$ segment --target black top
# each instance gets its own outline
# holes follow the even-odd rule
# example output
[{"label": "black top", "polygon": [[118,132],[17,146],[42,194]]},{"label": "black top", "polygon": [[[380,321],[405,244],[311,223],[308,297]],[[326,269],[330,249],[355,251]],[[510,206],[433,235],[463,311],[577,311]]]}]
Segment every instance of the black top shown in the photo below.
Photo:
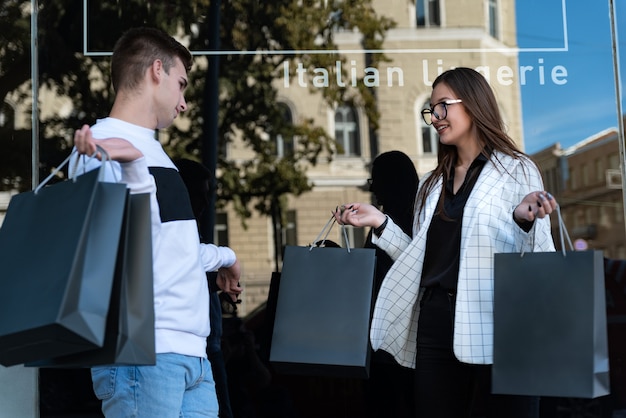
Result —
[{"label": "black top", "polygon": [[439,286],[451,292],[456,292],[458,279],[463,210],[470,194],[487,160],[484,155],[480,154],[469,167],[463,183],[455,195],[453,191],[455,169],[452,167],[449,179],[442,191],[444,195],[444,214],[434,214],[427,235],[426,250],[422,274],[421,287],[435,287]]}]

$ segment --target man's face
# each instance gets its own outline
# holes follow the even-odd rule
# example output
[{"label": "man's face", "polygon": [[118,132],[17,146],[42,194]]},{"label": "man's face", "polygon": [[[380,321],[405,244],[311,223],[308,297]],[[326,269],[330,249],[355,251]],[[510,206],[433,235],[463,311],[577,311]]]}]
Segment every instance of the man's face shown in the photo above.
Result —
[{"label": "man's face", "polygon": [[175,65],[170,68],[168,73],[164,71],[162,73],[161,82],[157,91],[156,106],[157,124],[156,128],[159,129],[169,126],[178,115],[180,113],[188,109],[184,96],[184,92],[188,84],[188,78],[186,70],[180,59],[176,57]]}]

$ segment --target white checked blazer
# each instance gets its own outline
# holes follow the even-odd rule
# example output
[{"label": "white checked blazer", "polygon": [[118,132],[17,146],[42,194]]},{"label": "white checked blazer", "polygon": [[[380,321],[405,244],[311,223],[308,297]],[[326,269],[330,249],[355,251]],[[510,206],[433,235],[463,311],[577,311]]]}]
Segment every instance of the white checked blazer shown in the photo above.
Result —
[{"label": "white checked blazer", "polygon": [[[531,237],[516,224],[513,219],[513,210],[529,192],[544,190],[541,175],[535,164],[526,158],[517,159],[495,152],[485,165],[467,201],[463,214],[458,285],[457,290],[453,346],[456,357],[462,362],[478,364],[493,364],[493,254],[500,252],[510,252],[531,251]],[[375,304],[370,333],[372,348],[386,350],[403,366],[415,368],[420,282],[424,258],[427,232],[442,188],[442,178],[426,200],[425,210],[414,224],[412,241],[391,219],[379,238],[373,237],[373,242],[388,253],[395,261],[384,280]],[[534,229],[534,251],[554,251],[549,218],[537,219]],[[420,181],[422,186],[426,176]]]}]

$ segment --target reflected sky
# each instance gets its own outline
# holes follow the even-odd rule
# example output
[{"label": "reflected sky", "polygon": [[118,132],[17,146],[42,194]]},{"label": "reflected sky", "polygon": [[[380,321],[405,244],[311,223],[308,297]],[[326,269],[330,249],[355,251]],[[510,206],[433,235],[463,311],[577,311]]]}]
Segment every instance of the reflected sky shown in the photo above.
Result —
[{"label": "reflected sky", "polygon": [[[519,61],[520,66],[544,66],[545,76],[544,83],[530,82],[520,86],[522,92],[525,151],[532,154],[557,143],[566,148],[608,128],[618,127],[609,6],[609,0],[586,2],[567,0],[518,0],[516,7],[518,43],[520,48]],[[563,66],[567,71],[567,83],[557,84],[551,78],[551,70],[557,66]],[[617,7],[616,14],[618,27],[626,28],[626,5],[616,0]],[[535,52],[532,48],[563,48],[567,51]],[[624,64],[620,64],[622,73],[624,73]]]},{"label": "reflected sky", "polygon": [[[520,70],[525,69],[525,78],[520,76],[525,151],[532,154],[557,143],[566,148],[609,128],[617,127],[617,116],[609,7],[609,0],[596,0],[592,2],[576,0],[516,0],[516,28],[518,40]],[[626,5],[624,1],[616,0],[618,27],[626,29]],[[559,76],[564,68],[568,72],[566,77]],[[621,37],[626,40],[626,33]],[[623,73],[626,65],[622,65]]]}]

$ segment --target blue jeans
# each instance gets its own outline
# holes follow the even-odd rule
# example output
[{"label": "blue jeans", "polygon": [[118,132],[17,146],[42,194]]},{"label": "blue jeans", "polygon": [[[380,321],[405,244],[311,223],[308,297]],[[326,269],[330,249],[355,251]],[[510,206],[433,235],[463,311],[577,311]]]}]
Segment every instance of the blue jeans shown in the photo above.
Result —
[{"label": "blue jeans", "polygon": [[156,366],[111,366],[95,367],[91,369],[94,393],[102,402],[102,411],[107,418],[177,418],[218,417],[218,406],[211,366],[207,359],[170,353],[157,354]]}]

